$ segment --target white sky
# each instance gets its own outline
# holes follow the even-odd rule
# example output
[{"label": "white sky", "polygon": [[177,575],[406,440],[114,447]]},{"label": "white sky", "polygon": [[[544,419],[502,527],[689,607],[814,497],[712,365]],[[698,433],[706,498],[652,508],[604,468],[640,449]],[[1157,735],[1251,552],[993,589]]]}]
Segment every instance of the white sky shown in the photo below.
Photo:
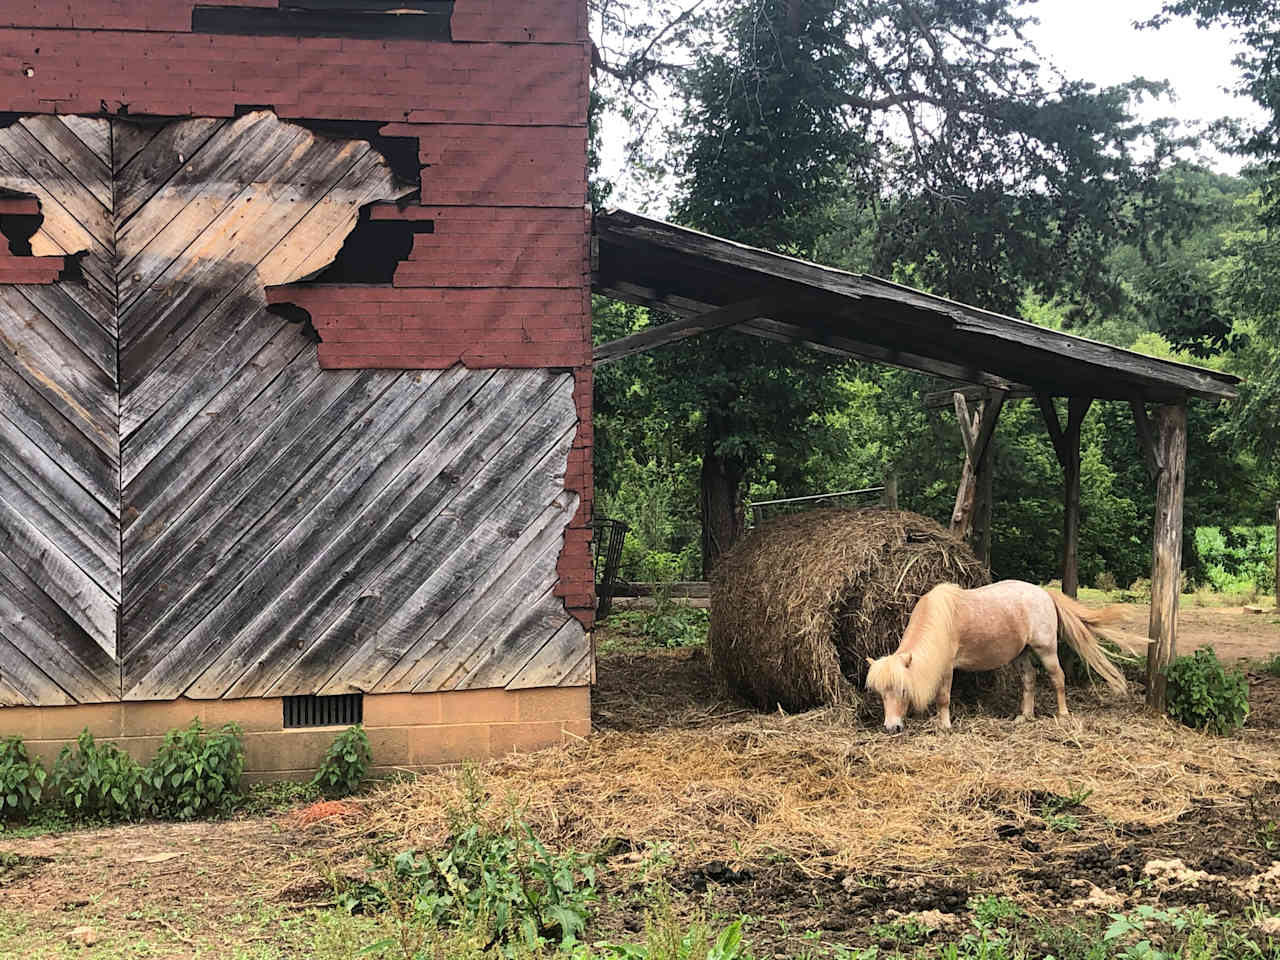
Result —
[{"label": "white sky", "polygon": [[[1044,57],[1056,65],[1065,75],[1105,86],[1140,76],[1153,80],[1170,80],[1176,99],[1144,103],[1138,113],[1144,120],[1171,115],[1185,122],[1206,121],[1227,115],[1255,122],[1262,115],[1250,99],[1235,97],[1225,89],[1234,85],[1238,76],[1231,62],[1235,52],[1234,37],[1225,30],[1198,30],[1191,20],[1178,20],[1159,30],[1135,30],[1131,23],[1154,16],[1162,4],[1157,0],[1042,0],[1028,8],[1042,22],[1027,33]],[[606,123],[604,131],[603,172],[616,183],[613,203],[661,216],[667,211],[663,197],[644,194],[627,182],[623,152],[624,132],[617,123]],[[1206,158],[1222,172],[1237,172],[1242,162],[1234,157],[1212,154]]]}]

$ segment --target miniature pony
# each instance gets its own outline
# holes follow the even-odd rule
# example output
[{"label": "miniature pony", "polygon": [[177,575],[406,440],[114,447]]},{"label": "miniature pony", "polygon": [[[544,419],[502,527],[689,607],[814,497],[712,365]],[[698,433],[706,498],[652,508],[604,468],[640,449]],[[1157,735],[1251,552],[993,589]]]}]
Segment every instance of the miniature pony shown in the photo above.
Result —
[{"label": "miniature pony", "polygon": [[[1004,666],[1029,648],[1039,657],[1056,691],[1059,717],[1068,715],[1063,672],[1057,656],[1059,632],[1111,689],[1121,694],[1127,689],[1123,676],[1098,644],[1097,629],[1124,616],[1119,608],[1093,610],[1063,595],[1022,581],[1007,580],[974,589],[964,589],[952,583],[936,586],[922,597],[913,611],[901,643],[894,653],[869,661],[865,687],[878,693],[884,703],[884,729],[891,733],[901,732],[908,707],[921,712],[936,700],[940,727],[950,729],[949,709],[953,670],[988,671]],[[1033,719],[1035,671],[1030,656],[1022,656],[1023,687],[1020,722]]]}]

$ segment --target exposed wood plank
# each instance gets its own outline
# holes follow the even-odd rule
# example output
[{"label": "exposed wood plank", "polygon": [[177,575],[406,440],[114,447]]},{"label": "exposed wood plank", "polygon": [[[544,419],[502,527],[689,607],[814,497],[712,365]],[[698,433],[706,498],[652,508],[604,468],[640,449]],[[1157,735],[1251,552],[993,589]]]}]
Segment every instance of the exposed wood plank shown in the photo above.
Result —
[{"label": "exposed wood plank", "polygon": [[[293,213],[273,223],[265,216],[254,225],[255,235],[263,239],[256,249],[246,242],[236,246],[236,258],[260,257],[254,266],[244,267],[238,284],[228,277],[225,288],[211,287],[213,309],[197,321],[196,329],[161,362],[154,364],[144,379],[129,388],[121,406],[122,431],[127,438],[140,423],[175,404],[187,405],[212,395],[221,385],[204,364],[211,343],[221,338],[233,345],[252,338],[254,325],[272,321],[255,315],[265,308],[264,286],[293,279],[317,250],[327,250],[329,260],[353,226],[357,207],[390,189],[391,175],[380,155],[371,151],[362,156],[346,173],[329,186],[313,181],[312,189],[328,191],[308,207],[305,203],[275,205]],[[196,309],[202,313],[205,305],[175,302],[172,309]],[[161,426],[175,421],[166,415],[158,421]],[[170,328],[169,337],[182,336],[178,329]],[[247,328],[250,336],[240,333]]]},{"label": "exposed wood plank", "polygon": [[[118,175],[132,160],[140,152],[163,131],[175,125],[167,124],[162,127],[152,123],[140,123],[117,119],[111,125],[111,162],[114,173]],[[120,193],[117,189],[116,202],[119,203]]]},{"label": "exposed wood plank", "polygon": [[[47,220],[50,215],[45,196],[57,198],[57,202],[93,239],[95,245],[102,250],[110,249],[113,231],[108,212],[110,201],[109,191],[105,201],[75,177],[52,151],[54,147],[37,138],[31,131],[21,124],[15,124],[8,127],[0,127],[0,146],[26,176],[38,182],[41,189],[42,210]],[[49,131],[59,130],[70,135],[61,124],[50,125]]]},{"label": "exposed wood plank", "polygon": [[[453,622],[491,590],[500,571],[538,542],[538,553],[563,546],[563,533],[577,508],[577,498],[564,493],[563,478],[574,422],[571,397],[560,399],[562,425],[569,429],[534,464],[507,470],[507,460],[499,456],[413,535],[411,544],[366,587],[360,601],[337,618],[307,653],[270,690],[271,695],[343,684],[346,689],[371,690],[425,633],[445,622]],[[465,538],[454,535],[459,518],[465,518],[470,530]],[[511,450],[516,462],[527,455]]]},{"label": "exposed wood plank", "polygon": [[589,657],[589,641],[583,626],[574,618],[570,617],[564,624],[512,678],[505,686],[509,690],[559,686],[575,674],[583,661]]},{"label": "exposed wood plank", "polygon": [[[345,664],[335,661],[321,692],[380,691],[402,689],[413,682],[404,679],[434,651],[438,653],[451,645],[450,638],[464,636],[469,618],[474,618],[507,577],[512,577],[554,543],[563,543],[563,532],[577,507],[577,498],[562,491],[506,546],[484,539],[482,548],[473,550],[471,537],[432,546],[428,540],[414,563],[429,562],[423,554],[441,552],[440,565],[428,574],[395,578],[393,589],[379,583],[374,589],[389,616],[353,614],[349,623],[338,622],[331,630],[349,629],[352,636],[364,641]],[[368,638],[360,636],[362,629],[368,631]],[[400,595],[409,595],[397,605]],[[394,596],[385,592],[396,588]]]},{"label": "exposed wood plank", "polygon": [[[55,285],[16,285],[9,288],[28,302],[32,308],[56,326],[88,358],[95,364],[112,383],[116,382],[117,347],[115,337],[83,309],[82,303],[68,294],[66,282]],[[20,302],[15,299],[11,301],[20,307]]]},{"label": "exposed wood plank", "polygon": [[[119,700],[119,665],[91,638],[21,569],[6,556],[0,553],[0,622],[11,639],[49,680],[74,701],[83,703]],[[4,660],[0,657],[0,673],[4,668]]]},{"label": "exposed wood plank", "polygon": [[[282,471],[288,467],[304,466],[312,452],[306,441],[313,441],[349,413],[349,406],[339,401],[352,388],[358,392],[367,386],[370,378],[353,372],[341,377],[315,377],[303,391],[291,398],[282,415],[269,423],[229,462],[216,477],[216,482],[207,484],[200,493],[176,501],[177,513],[159,528],[139,529],[135,524],[125,532],[125,600],[127,617],[143,594],[152,594],[150,602],[167,606],[182,594],[182,584],[168,576],[162,590],[153,589],[168,568],[177,564],[188,551],[205,545],[216,526],[230,524],[236,529],[253,521],[254,515],[229,515],[234,509],[243,514],[242,497],[257,486],[281,493],[292,481]],[[186,480],[174,479],[185,486]]]},{"label": "exposed wood plank", "polygon": [[[54,158],[63,166],[68,174],[94,197],[105,212],[110,210],[112,203],[111,171],[108,162],[67,126],[62,117],[46,115],[24,117],[19,123]],[[98,120],[103,130],[102,135],[105,140],[108,120]],[[99,238],[105,242],[109,241],[110,233]]]},{"label": "exposed wood plank", "polygon": [[0,499],[0,551],[39,579],[46,593],[55,600],[109,656],[116,656],[117,603],[72,562],[46,537],[7,501]]},{"label": "exposed wood plank", "polygon": [[11,705],[68,705],[75,702],[28,658],[20,646],[6,636],[8,629],[7,625],[0,623],[0,679],[8,691],[15,692],[21,699]]},{"label": "exposed wood plank", "polygon": [[83,433],[6,364],[0,362],[0,431],[15,431],[27,437],[57,463],[111,515],[118,514],[118,468],[114,457],[109,456],[93,443],[87,442]]},{"label": "exposed wood plank", "polygon": [[[416,453],[417,445],[400,444],[382,463],[359,460],[370,444],[383,439],[370,432],[343,446],[336,442],[344,429],[362,418],[375,398],[368,395],[371,390],[386,392],[392,378],[380,373],[367,373],[348,383],[350,389],[324,406],[333,410],[313,412],[316,418],[297,429],[286,426],[282,435],[292,438],[276,455],[270,446],[265,449],[273,467],[269,472],[258,470],[233,486],[220,481],[207,494],[225,519],[205,529],[198,542],[169,560],[164,590],[166,598],[156,597],[157,591],[143,591],[137,609],[126,608],[125,623],[137,650],[125,659],[125,690],[146,699],[144,682],[174,683],[180,669],[191,671],[178,688],[185,688],[209,661],[201,659],[212,642],[237,632],[224,627],[240,616],[246,622],[261,609],[249,577],[266,562],[258,577],[265,581],[285,568],[296,570],[303,556],[290,547],[288,537],[303,538],[299,525],[316,502],[344,483],[353,468],[393,470]],[[472,399],[473,391],[461,391],[446,398],[457,405],[450,411],[448,402],[427,415],[449,416]],[[326,520],[331,525],[343,521],[338,510]],[[411,417],[406,428],[422,425]],[[343,458],[352,461],[344,471]],[[169,660],[169,668],[155,665]],[[126,580],[126,598],[132,585]]]},{"label": "exposed wood plank", "polygon": [[[62,554],[73,563],[117,604],[120,596],[120,569],[118,532],[113,518],[91,501],[87,495],[72,484],[60,485],[60,480],[69,478],[30,444],[15,451],[13,442],[16,438],[0,433],[0,496],[55,545]],[[10,458],[15,454],[24,460]]]},{"label": "exposed wood plank", "polygon": [[70,339],[11,289],[0,285],[0,359],[24,379],[27,384],[77,427],[86,438],[113,460],[118,458],[117,416],[114,383],[76,347]]},{"label": "exposed wood plank", "polygon": [[[358,597],[379,571],[394,563],[446,511],[460,525],[467,514],[452,509],[458,493],[470,487],[497,483],[540,455],[562,427],[563,415],[546,402],[564,376],[554,377],[538,370],[513,377],[495,376],[494,381],[507,380],[506,389],[483,418],[475,415],[457,419],[437,435],[423,452],[366,506],[351,511],[354,518],[337,537],[329,537],[330,548],[284,588],[278,608],[257,614],[251,630],[242,633],[236,644],[243,652],[252,649],[254,657],[230,687],[219,690],[225,678],[210,669],[187,691],[190,696],[262,696],[292,661],[282,655],[286,637],[310,637],[321,631]],[[527,423],[512,410],[532,411]],[[262,642],[246,643],[250,636],[268,639],[265,651]],[[333,576],[340,569],[346,576]]]},{"label": "exposed wood plank", "polygon": [[116,138],[118,154],[130,154],[118,162],[115,186],[114,218],[117,230],[168,185],[170,180],[229,122],[223,119],[193,118],[181,122],[169,124],[160,129],[145,129],[126,122],[118,122],[113,125],[113,134]]},{"label": "exposed wood plank", "polygon": [[[370,152],[349,147],[307,150],[282,172],[293,178],[245,186],[198,235],[189,240],[179,254],[161,244],[171,238],[163,236],[148,247],[147,263],[164,260],[168,265],[132,300],[127,293],[122,311],[121,383],[127,396],[142,379],[158,369],[219,302],[245,278],[255,276],[257,263],[298,223],[311,205],[308,195],[298,203],[299,181],[322,193]],[[367,166],[374,169],[382,159],[375,154]],[[128,286],[128,280],[121,276],[120,286]]]},{"label": "exposed wood plank", "polygon": [[77,116],[78,115],[60,115],[58,118],[83,144],[94,156],[101,160],[107,170],[107,177],[111,177],[112,147],[111,121],[106,118]]},{"label": "exposed wood plank", "polygon": [[[316,378],[314,350],[291,324],[281,323],[271,335],[271,339],[232,375],[225,385],[205,406],[194,406],[175,418],[179,423],[148,421],[126,441],[122,453],[126,532],[136,522],[147,524],[152,514],[169,515],[165,505],[198,495],[219,472],[206,469],[213,461],[229,462],[262,431],[248,425],[255,419],[265,424],[275,413],[294,400],[294,394]],[[173,484],[174,472],[180,466],[184,484]]]},{"label": "exposed wood plank", "polygon": [[1148,636],[1153,641],[1149,649],[1147,667],[1147,705],[1163,714],[1165,708],[1167,679],[1164,672],[1177,655],[1177,631],[1181,573],[1184,493],[1187,445],[1187,411],[1185,405],[1163,405],[1157,408],[1154,426],[1157,440],[1158,460],[1163,466],[1157,481],[1154,524],[1151,605]]},{"label": "exposed wood plank", "polygon": [[763,298],[753,298],[693,316],[658,325],[595,347],[593,353],[593,362],[598,366],[639,353],[646,352],[686,338],[736,325],[770,311],[771,301]]}]

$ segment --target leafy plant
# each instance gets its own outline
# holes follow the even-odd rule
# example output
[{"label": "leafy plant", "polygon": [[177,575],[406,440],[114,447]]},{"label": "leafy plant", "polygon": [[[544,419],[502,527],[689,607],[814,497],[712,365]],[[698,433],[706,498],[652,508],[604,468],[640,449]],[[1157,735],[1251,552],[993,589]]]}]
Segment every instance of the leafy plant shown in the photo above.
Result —
[{"label": "leafy plant", "polygon": [[981,928],[995,928],[1007,921],[1016,919],[1022,916],[1022,910],[1015,904],[1006,898],[992,895],[986,895],[972,900],[969,905],[972,912],[975,925]]},{"label": "leafy plant", "polygon": [[655,905],[650,909],[646,918],[644,942],[636,944],[605,943],[596,945],[603,956],[620,960],[750,960],[751,955],[742,937],[743,918],[735,920],[716,933],[700,916],[687,925],[677,919],[666,891],[657,891],[655,895]]},{"label": "leafy plant", "polygon": [[238,725],[230,723],[207,735],[199,719],[193,719],[188,727],[168,731],[158,753],[144,773],[145,782],[151,789],[153,810],[159,816],[183,821],[227,812],[237,801],[244,764],[242,732]]},{"label": "leafy plant", "polygon": [[68,745],[62,749],[54,766],[52,784],[66,813],[74,819],[112,821],[139,819],[146,812],[148,788],[143,769],[131,755],[112,742],[99,743],[86,728],[78,737],[74,749]]},{"label": "leafy plant", "polygon": [[367,775],[372,759],[370,744],[362,724],[355,724],[336,737],[311,784],[329,797],[345,796],[354,792]]},{"label": "leafy plant", "polygon": [[1186,726],[1222,735],[1230,734],[1242,726],[1249,712],[1247,680],[1239,670],[1225,671],[1211,647],[1205,645],[1189,656],[1178,657],[1166,670],[1168,714]]},{"label": "leafy plant", "polygon": [[1271,676],[1280,677],[1280,653],[1275,653],[1267,660],[1262,663],[1261,670]]},{"label": "leafy plant", "polygon": [[0,821],[29,816],[41,801],[47,774],[39,759],[31,757],[20,737],[11,736],[0,739]]},{"label": "leafy plant", "polygon": [[487,824],[480,814],[485,800],[471,772],[463,771],[464,804],[450,813],[451,839],[442,851],[404,851],[380,865],[383,879],[362,890],[360,903],[349,902],[346,906],[384,909],[394,916],[396,935],[368,946],[369,951],[422,942],[431,931],[446,930],[480,934],[489,946],[538,951],[551,942],[565,949],[576,943],[586,924],[589,907],[597,898],[594,860],[572,851],[558,854],[548,851],[515,808],[497,829]]},{"label": "leafy plant", "polygon": [[641,631],[645,637],[665,647],[676,647],[695,646],[705,643],[709,622],[709,610],[669,603],[662,605],[644,621]]},{"label": "leafy plant", "polygon": [[311,803],[321,796],[320,790],[311,782],[302,782],[282,780],[262,782],[254,784],[240,797],[236,808],[238,812],[251,816],[259,816],[269,814],[302,803]]},{"label": "leafy plant", "polygon": [[1091,794],[1092,790],[1081,788],[1074,788],[1066,796],[1051,795],[1042,801],[1040,810],[1042,818],[1050,830],[1058,832],[1077,832],[1080,828],[1080,821],[1076,816],[1068,811],[1083,804]]}]

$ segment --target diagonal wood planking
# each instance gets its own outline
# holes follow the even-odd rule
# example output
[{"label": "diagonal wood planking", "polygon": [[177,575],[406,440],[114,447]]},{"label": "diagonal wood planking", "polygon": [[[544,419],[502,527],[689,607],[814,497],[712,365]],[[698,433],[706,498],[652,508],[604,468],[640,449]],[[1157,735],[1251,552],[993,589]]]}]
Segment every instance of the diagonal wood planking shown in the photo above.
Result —
[{"label": "diagonal wood planking", "polygon": [[564,470],[577,421],[571,374],[551,371],[321,371],[303,330],[265,312],[264,288],[312,275],[333,259],[364,204],[407,193],[368,143],[320,138],[265,111],[230,120],[189,120],[158,127],[84,118],[31,118],[0,132],[0,185],[38,196],[45,216],[32,252],[82,254],[83,281],[47,287],[0,287],[0,326],[7,350],[0,377],[0,703],[268,695],[582,683],[590,675],[589,645],[582,627],[552,594],[563,534],[578,504],[564,489]]},{"label": "diagonal wood planking", "polygon": [[114,252],[110,220],[109,124],[106,120],[31,117],[0,130],[0,187],[37,197],[44,213],[42,228],[30,241],[35,255],[79,254],[85,281],[48,286],[18,285],[0,287],[0,704],[34,704],[105,701],[119,698],[118,613],[121,591],[119,536],[119,444],[115,328],[108,281]]}]

